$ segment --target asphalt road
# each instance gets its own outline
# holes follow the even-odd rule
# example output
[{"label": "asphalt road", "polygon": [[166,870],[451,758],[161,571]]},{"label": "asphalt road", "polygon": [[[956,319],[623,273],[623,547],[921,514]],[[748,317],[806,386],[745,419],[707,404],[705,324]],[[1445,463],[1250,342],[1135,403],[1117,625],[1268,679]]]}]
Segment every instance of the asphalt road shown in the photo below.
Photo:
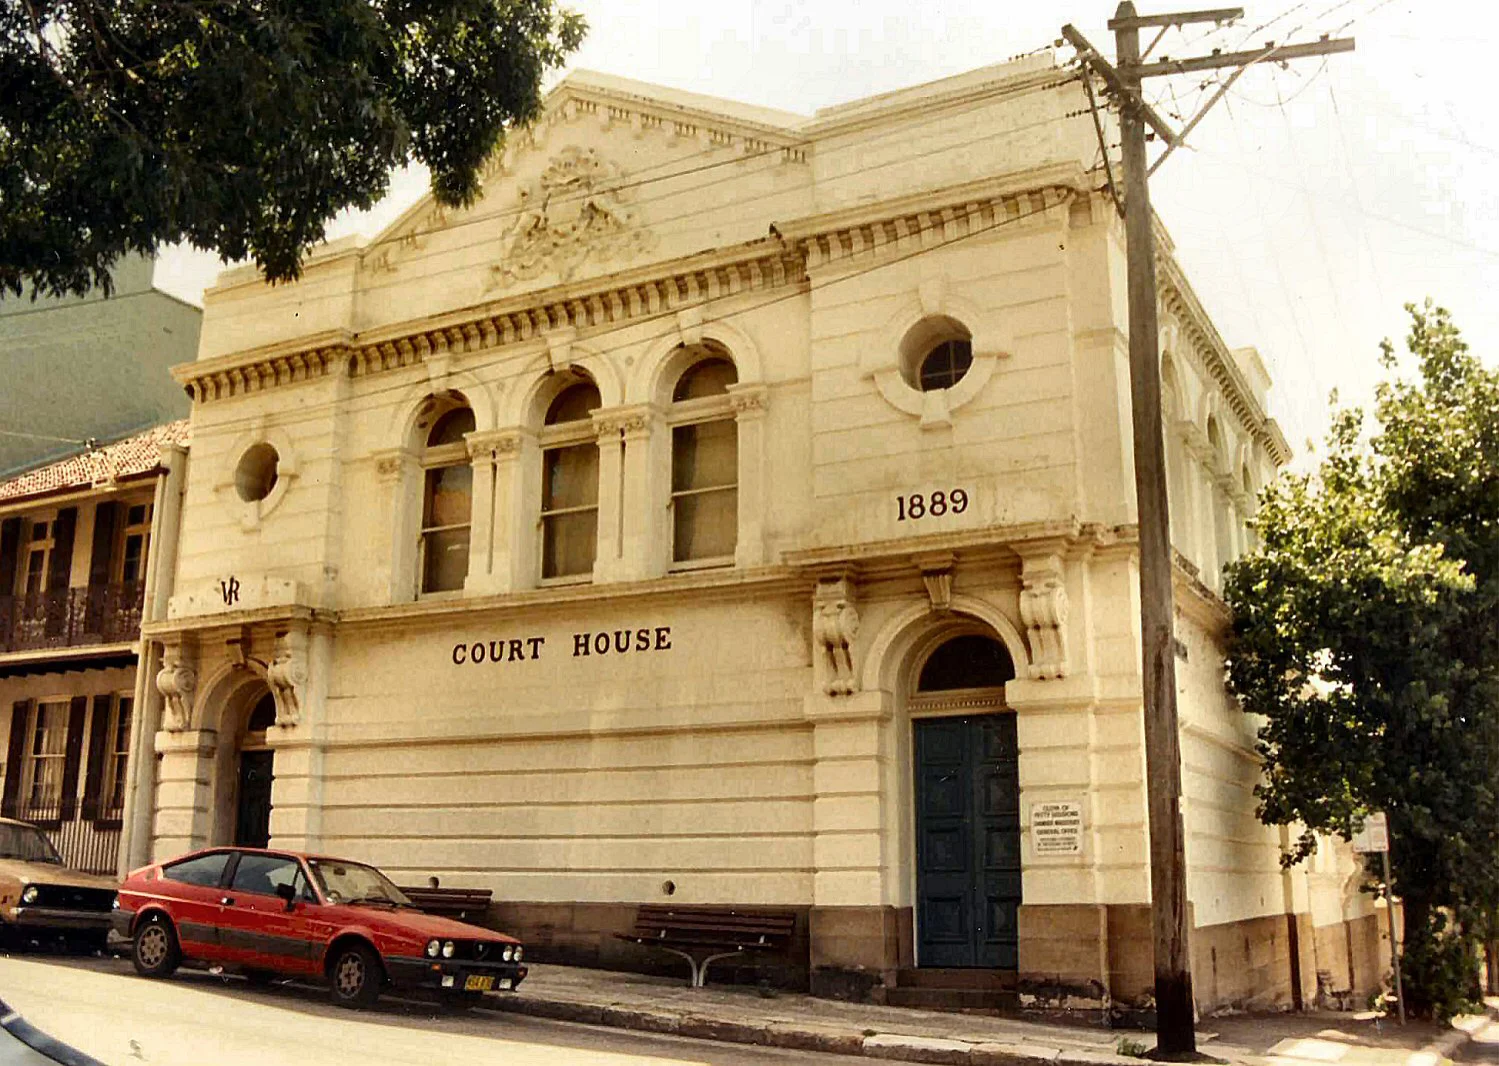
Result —
[{"label": "asphalt road", "polygon": [[840,1066],[868,1060],[649,1035],[478,1010],[446,1015],[431,1004],[386,998],[371,1012],[353,1012],[333,1006],[323,989],[292,984],[254,990],[237,978],[183,970],[166,982],[138,978],[125,960],[0,955],[0,998],[39,1028],[111,1066],[203,1066],[292,1066],[351,1063],[361,1066],[505,1063],[517,1066],[654,1066],[658,1064],[701,1064],[705,1066]]}]

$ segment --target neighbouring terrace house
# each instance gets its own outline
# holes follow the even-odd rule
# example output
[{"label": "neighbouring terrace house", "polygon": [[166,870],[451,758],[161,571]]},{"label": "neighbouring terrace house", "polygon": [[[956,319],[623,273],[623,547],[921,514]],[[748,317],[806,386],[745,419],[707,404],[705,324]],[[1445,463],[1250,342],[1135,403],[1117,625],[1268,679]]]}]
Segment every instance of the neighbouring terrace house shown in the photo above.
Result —
[{"label": "neighbouring terrace house", "polygon": [[[142,762],[130,862],[230,841],[346,853],[382,865],[399,880],[493,889],[491,921],[524,937],[535,958],[628,968],[678,965],[617,938],[641,903],[732,904],[794,912],[798,931],[789,957],[744,965],[793,985],[896,1003],[1063,1006],[1102,1012],[1147,1004],[1152,978],[1123,229],[1095,164],[1099,147],[1079,76],[1046,54],[801,116],[578,71],[550,92],[543,117],[490,161],[481,200],[463,212],[421,201],[376,240],[333,242],[312,255],[299,283],[268,287],[250,270],[227,271],[207,295],[199,358],[174,370],[192,399],[193,446],[168,609],[145,626],[156,679],[139,716],[157,761]],[[1223,690],[1220,567],[1249,546],[1255,493],[1291,455],[1265,404],[1270,381],[1255,352],[1226,346],[1159,231],[1160,308],[1176,570],[1178,661],[1195,990],[1201,1008],[1310,1002],[1320,987],[1370,990],[1380,970],[1378,932],[1346,851],[1329,849],[1310,868],[1280,869],[1283,834],[1255,819],[1253,725]]]},{"label": "neighbouring terrace house", "polygon": [[176,534],[174,492],[179,492],[188,438],[188,421],[181,420],[28,470],[0,482],[0,738],[5,756],[0,778],[0,815],[25,819],[45,828],[69,865],[94,872],[115,874],[132,769],[132,740],[140,739],[134,712],[145,677],[138,669],[140,625],[150,602],[159,558],[170,558]]}]

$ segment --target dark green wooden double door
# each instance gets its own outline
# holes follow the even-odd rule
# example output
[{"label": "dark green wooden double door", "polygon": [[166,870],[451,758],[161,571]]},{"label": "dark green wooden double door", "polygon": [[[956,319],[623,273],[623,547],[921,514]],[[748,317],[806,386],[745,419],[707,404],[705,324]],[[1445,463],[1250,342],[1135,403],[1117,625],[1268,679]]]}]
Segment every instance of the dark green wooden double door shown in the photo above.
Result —
[{"label": "dark green wooden double door", "polygon": [[920,967],[972,967],[1017,970],[1017,918],[1021,895],[1021,862],[1017,740],[1014,714],[999,714],[914,720],[917,858],[917,962]]}]

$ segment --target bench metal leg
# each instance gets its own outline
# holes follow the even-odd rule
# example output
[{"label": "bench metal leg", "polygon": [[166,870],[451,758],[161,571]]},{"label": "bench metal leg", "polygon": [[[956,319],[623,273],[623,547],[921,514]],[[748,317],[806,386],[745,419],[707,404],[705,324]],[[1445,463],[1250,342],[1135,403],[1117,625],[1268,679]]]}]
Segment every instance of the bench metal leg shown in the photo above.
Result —
[{"label": "bench metal leg", "polygon": [[701,986],[702,975],[697,960],[687,952],[663,945],[658,944],[653,946],[683,958],[689,963],[690,969],[689,987],[696,988]]},{"label": "bench metal leg", "polygon": [[712,962],[741,954],[740,950],[730,951],[708,956],[700,961],[696,959],[688,952],[663,945],[657,944],[653,946],[684,958],[689,963],[690,971],[689,988],[702,988],[705,984],[707,969]]},{"label": "bench metal leg", "polygon": [[698,968],[695,987],[703,987],[706,977],[707,967],[713,962],[725,958],[741,954],[742,953],[738,950],[708,956],[703,959]]}]

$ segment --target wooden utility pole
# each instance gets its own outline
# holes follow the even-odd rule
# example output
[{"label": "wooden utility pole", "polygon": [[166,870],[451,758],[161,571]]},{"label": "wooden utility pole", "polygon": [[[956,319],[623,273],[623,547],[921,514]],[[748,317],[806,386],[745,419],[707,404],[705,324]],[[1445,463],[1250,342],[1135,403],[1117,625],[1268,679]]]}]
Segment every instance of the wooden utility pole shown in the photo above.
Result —
[{"label": "wooden utility pole", "polygon": [[[1122,0],[1108,26],[1116,35],[1117,67],[1108,63],[1072,25],[1062,31],[1087,66],[1102,76],[1119,104],[1126,227],[1130,374],[1138,519],[1144,719],[1149,823],[1157,1041],[1156,1058],[1187,1059],[1196,1056],[1194,1009],[1189,954],[1179,738],[1174,662],[1175,646],[1171,548],[1161,411],[1153,212],[1149,203],[1146,125],[1165,141],[1168,155],[1245,69],[1258,62],[1352,50],[1353,41],[1320,41],[1310,45],[1278,46],[1271,43],[1260,50],[1146,64],[1145,58],[1168,29],[1190,23],[1229,21],[1243,16],[1241,7],[1139,17],[1131,0]],[[1239,68],[1178,134],[1146,102],[1141,91],[1144,77],[1235,66]],[[1143,54],[1140,45],[1141,28],[1159,30]]]}]

